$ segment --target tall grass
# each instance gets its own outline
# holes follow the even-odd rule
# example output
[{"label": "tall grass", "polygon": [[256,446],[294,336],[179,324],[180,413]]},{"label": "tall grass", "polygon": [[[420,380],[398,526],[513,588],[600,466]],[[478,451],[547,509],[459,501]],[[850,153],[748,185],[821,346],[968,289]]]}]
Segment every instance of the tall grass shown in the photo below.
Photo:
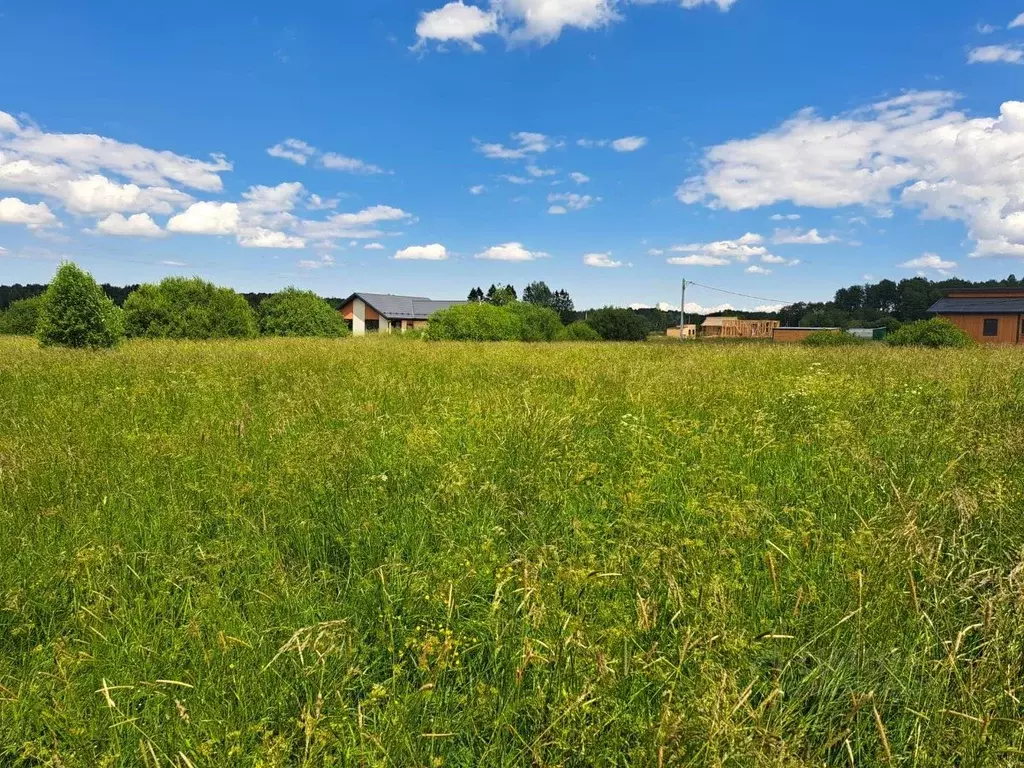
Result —
[{"label": "tall grass", "polygon": [[0,339],[0,763],[17,765],[700,766],[1008,766],[1024,760],[1021,605],[1024,588],[1024,358],[1012,350],[907,351],[874,346],[837,350],[749,345],[424,344],[384,338],[331,341],[132,342],[105,354],[39,349],[30,341]]}]

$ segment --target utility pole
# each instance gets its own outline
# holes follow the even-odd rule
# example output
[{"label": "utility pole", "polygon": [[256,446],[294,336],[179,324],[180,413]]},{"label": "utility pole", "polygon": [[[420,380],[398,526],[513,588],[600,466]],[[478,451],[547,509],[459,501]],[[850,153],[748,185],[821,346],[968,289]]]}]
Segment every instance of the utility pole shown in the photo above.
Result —
[{"label": "utility pole", "polygon": [[680,310],[681,316],[679,334],[680,341],[682,342],[684,338],[685,314],[685,299],[686,281],[684,278],[682,281],[681,308]]}]

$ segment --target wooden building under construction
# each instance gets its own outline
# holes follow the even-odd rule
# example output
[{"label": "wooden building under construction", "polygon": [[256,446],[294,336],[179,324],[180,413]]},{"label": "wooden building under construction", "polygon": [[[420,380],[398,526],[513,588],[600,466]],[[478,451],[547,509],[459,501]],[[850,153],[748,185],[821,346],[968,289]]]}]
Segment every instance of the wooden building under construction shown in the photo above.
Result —
[{"label": "wooden building under construction", "polygon": [[775,328],[780,327],[780,322],[775,320],[751,320],[725,316],[707,317],[700,328],[699,336],[706,338],[731,338],[770,339]]}]

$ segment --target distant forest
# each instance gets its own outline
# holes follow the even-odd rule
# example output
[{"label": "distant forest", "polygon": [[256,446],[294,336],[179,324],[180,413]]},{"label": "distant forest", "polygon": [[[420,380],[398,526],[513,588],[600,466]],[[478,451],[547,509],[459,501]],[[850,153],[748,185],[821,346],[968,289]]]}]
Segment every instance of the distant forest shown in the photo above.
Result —
[{"label": "distant forest", "polygon": [[[1011,274],[1006,279],[975,282],[955,278],[934,281],[921,277],[906,278],[898,282],[887,280],[861,285],[854,285],[837,290],[832,300],[827,302],[801,302],[787,306],[774,313],[759,313],[732,311],[716,313],[753,319],[777,319],[785,326],[836,326],[841,327],[891,325],[927,318],[927,309],[949,291],[960,288],[1024,287],[1024,281]],[[39,295],[48,287],[44,284],[0,285],[0,311],[5,310],[14,301]],[[648,321],[652,331],[659,332],[679,324],[679,313],[652,308],[634,310]],[[138,285],[118,286],[103,284],[102,288],[119,307]],[[242,293],[254,308],[270,293]],[[564,322],[586,318],[586,311],[567,310],[563,315]],[[702,323],[705,315],[687,314],[687,322]],[[325,297],[326,301],[336,308],[341,306],[343,298]],[[571,301],[566,293],[565,297],[571,307]]]}]

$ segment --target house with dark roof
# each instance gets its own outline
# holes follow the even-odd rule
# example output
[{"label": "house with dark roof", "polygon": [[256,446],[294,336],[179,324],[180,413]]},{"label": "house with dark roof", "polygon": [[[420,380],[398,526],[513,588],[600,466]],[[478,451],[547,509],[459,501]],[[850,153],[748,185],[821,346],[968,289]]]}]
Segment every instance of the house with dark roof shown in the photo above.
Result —
[{"label": "house with dark roof", "polygon": [[964,288],[950,291],[947,296],[937,301],[928,311],[951,322],[966,332],[976,340],[983,343],[1020,344],[1024,335],[1024,288]]},{"label": "house with dark roof", "polygon": [[369,333],[380,333],[403,332],[408,329],[424,327],[430,315],[442,309],[468,302],[449,300],[434,300],[422,297],[356,292],[346,299],[339,310],[347,322],[354,335],[363,335]]}]

